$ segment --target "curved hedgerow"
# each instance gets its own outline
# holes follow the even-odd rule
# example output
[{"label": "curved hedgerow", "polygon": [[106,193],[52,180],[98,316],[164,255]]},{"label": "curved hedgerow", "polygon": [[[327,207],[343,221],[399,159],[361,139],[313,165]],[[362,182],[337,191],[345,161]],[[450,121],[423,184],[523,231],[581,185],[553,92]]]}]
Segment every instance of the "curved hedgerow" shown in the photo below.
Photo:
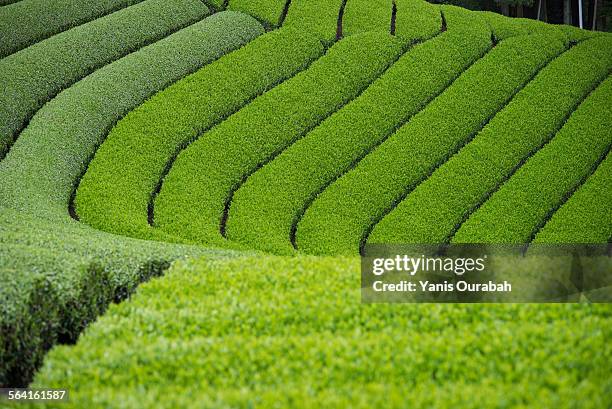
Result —
[{"label": "curved hedgerow", "polygon": [[76,183],[96,149],[115,122],[156,92],[227,53],[243,45],[264,32],[261,25],[251,17],[238,12],[220,12],[104,67],[62,92],[42,108],[32,119],[5,159],[0,164],[0,206],[26,211],[51,220],[60,220],[66,217],[70,198]]},{"label": "curved hedgerow", "polygon": [[[398,38],[402,38],[410,42],[417,42],[431,37],[440,31],[442,23],[440,8],[422,0],[395,0],[396,13],[395,20],[395,34]],[[482,20],[474,15],[471,19],[478,20]],[[453,8],[445,7],[444,9],[448,12]]]},{"label": "curved hedgerow", "polygon": [[[457,234],[455,240],[492,243],[529,243],[547,219],[582,182],[587,179],[609,152],[612,145],[612,77],[600,85],[572,114],[554,138],[535,154],[475,212],[464,223]],[[567,83],[577,83],[573,74]],[[612,58],[608,58],[608,69],[612,68]],[[500,137],[498,132],[494,143],[498,146]],[[595,208],[603,206],[593,202]],[[492,172],[488,168],[484,174]],[[476,183],[481,182],[481,178],[477,178]],[[586,60],[582,59],[580,63],[585,64]],[[558,97],[554,99],[560,105]],[[565,87],[557,83],[561,89]]]},{"label": "curved hedgerow", "polygon": [[113,12],[122,8],[138,3],[144,0],[100,0],[93,2],[89,0],[23,0],[8,7],[0,7],[0,58],[4,57],[60,32]]},{"label": "curved hedgerow", "polygon": [[[52,340],[59,339],[74,342],[78,333],[91,321],[101,313],[112,299],[107,272],[100,266],[93,263],[87,264],[77,256],[55,252],[34,246],[3,243],[0,249],[0,256],[3,260],[0,275],[3,284],[0,288],[0,326],[2,351],[7,357],[0,366],[0,385],[14,385],[21,382],[19,372],[31,374],[40,365],[43,352],[52,346]],[[47,266],[43,270],[40,266]]]},{"label": "curved hedgerow", "polygon": [[493,37],[500,41],[511,37],[532,34],[545,34],[560,28],[537,20],[522,18],[508,18],[498,13],[487,11],[483,12],[478,12],[487,22],[490,25]]},{"label": "curved hedgerow", "polygon": [[229,214],[227,225],[227,238],[249,244],[256,248],[285,253],[293,250],[290,240],[295,224],[310,201],[322,190],[375,146],[391,134],[452,82],[454,78],[491,47],[490,32],[479,18],[459,9],[449,8],[444,11],[450,29],[435,38],[417,45],[406,53],[378,79],[356,99],[324,121],[316,128],[250,177],[236,193]]},{"label": "curved hedgerow", "polygon": [[309,252],[330,254],[338,252],[357,253],[373,226],[393,208],[415,186],[428,177],[429,173],[467,142],[544,66],[553,58],[565,49],[565,36],[557,32],[550,35],[540,35],[513,37],[501,42],[484,57],[463,73],[449,88],[362,160],[356,167],[343,176],[320,195],[306,211],[297,228],[297,243],[299,249]]},{"label": "curved hedgerow", "polygon": [[311,32],[321,40],[326,45],[330,45],[336,41],[338,19],[339,13],[344,0],[292,0],[287,15],[282,27],[294,27],[298,29]]},{"label": "curved hedgerow", "polygon": [[[89,158],[114,122],[155,92],[235,48],[239,47],[264,31],[252,17],[237,12],[223,12],[210,17],[104,67],[62,92],[35,115],[7,156],[0,164],[0,248],[4,251],[0,256],[0,269],[20,272],[1,281],[10,288],[11,283],[19,283],[19,291],[0,297],[0,321],[3,326],[1,333],[11,335],[0,343],[0,353],[20,357],[13,361],[2,361],[0,368],[0,385],[26,385],[48,348],[60,340],[73,340],[87,323],[100,313],[110,300],[120,300],[133,291],[136,285],[152,275],[160,275],[170,261],[186,254],[202,254],[205,250],[192,247],[182,247],[142,242],[101,233],[71,220],[67,212],[69,198],[76,182]],[[96,275],[102,268],[104,279]],[[45,326],[63,329],[50,331]],[[53,258],[39,256],[52,253]]]},{"label": "curved hedgerow", "polygon": [[227,55],[159,93],[118,122],[97,152],[81,182],[76,195],[76,210],[82,221],[102,230],[143,238],[169,239],[169,236],[149,225],[149,203],[167,167],[182,147],[259,95],[303,69],[324,51],[319,41],[310,34],[291,28],[282,28],[259,37],[241,49]]},{"label": "curved hedgerow", "polygon": [[[585,41],[552,62],[523,90],[467,145],[456,155],[438,169],[376,226],[370,238],[372,242],[438,243],[448,241],[456,229],[470,213],[476,207],[511,174],[513,169],[545,142],[553,136],[576,106],[607,74],[612,66],[612,39],[603,37]],[[460,234],[452,240],[473,242],[469,235]]]},{"label": "curved hedgerow", "polygon": [[368,33],[360,35],[348,37],[331,47],[325,56],[315,62],[306,70],[260,97],[206,134],[180,154],[165,180],[155,204],[155,224],[168,233],[181,236],[202,243],[220,243],[222,239],[224,214],[231,203],[233,192],[247,176],[271,159],[279,152],[313,128],[325,118],[357,96],[392,63],[399,57],[402,51],[402,44],[386,33]]},{"label": "curved hedgerow", "polygon": [[[119,400],[123,408],[168,408],[191,407],[195,401],[202,407],[381,408],[479,408],[500,406],[535,407],[573,408],[578,401],[581,406],[606,407],[612,346],[612,321],[607,304],[502,304],[485,306],[464,304],[397,305],[360,303],[359,260],[354,258],[284,257],[244,257],[222,262],[188,261],[175,264],[163,278],[144,284],[128,302],[113,306],[82,336],[76,346],[60,346],[51,351],[31,387],[60,388],[70,385],[70,400],[59,403],[36,403],[43,407],[72,408],[117,406]],[[148,388],[134,388],[135,379]],[[591,359],[595,350],[599,359]]]},{"label": "curved hedgerow", "polygon": [[550,219],[537,234],[534,239],[533,243],[612,243],[612,188],[612,154],[609,153],[595,171],[575,193],[554,213]]},{"label": "curved hedgerow", "polygon": [[229,0],[228,9],[243,12],[251,15],[255,17],[268,27],[277,27],[283,22],[281,21],[286,5],[290,4],[291,0]]},{"label": "curved hedgerow", "polygon": [[392,0],[348,0],[344,10],[342,22],[342,35],[347,36],[372,31],[390,32],[393,6]]},{"label": "curved hedgerow", "polygon": [[176,30],[203,18],[208,12],[207,7],[199,0],[147,0],[140,3],[52,37],[0,60],[0,78],[3,78],[3,91],[0,95],[0,158],[4,157],[9,147],[32,115],[48,100],[60,91],[93,71],[98,67],[113,61]]},{"label": "curved hedgerow", "polygon": [[124,300],[141,283],[151,277],[160,275],[169,265],[171,261],[184,256],[206,255],[210,257],[218,257],[230,254],[209,251],[198,247],[181,246],[122,238],[94,230],[71,219],[48,221],[27,213],[0,207],[0,337],[0,356],[15,357],[0,361],[0,385],[25,387],[29,382],[47,350],[59,342],[70,342],[75,340],[83,328],[105,309],[109,302]]}]

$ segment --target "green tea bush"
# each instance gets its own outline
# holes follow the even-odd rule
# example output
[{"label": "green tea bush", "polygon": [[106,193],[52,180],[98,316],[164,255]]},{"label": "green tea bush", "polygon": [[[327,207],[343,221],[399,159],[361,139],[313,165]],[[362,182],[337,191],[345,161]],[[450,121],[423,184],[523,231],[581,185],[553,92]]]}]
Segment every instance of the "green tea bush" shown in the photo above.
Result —
[{"label": "green tea bush", "polygon": [[[0,270],[13,274],[3,279],[2,291],[13,291],[0,301],[0,320],[7,336],[1,344],[0,354],[18,357],[0,365],[0,385],[26,385],[47,349],[59,341],[74,340],[85,325],[102,312],[109,301],[125,298],[138,284],[152,275],[159,275],[174,258],[207,251],[199,248],[137,241],[101,233],[69,219],[67,210],[71,193],[88,160],[115,121],[160,89],[248,42],[264,31],[254,18],[235,12],[222,12],[199,22],[104,67],[62,92],[35,115],[0,166],[0,246],[5,252],[0,257]],[[54,330],[47,330],[43,325],[53,326]],[[37,254],[49,254],[54,257],[42,257]],[[20,291],[10,290],[15,285]],[[19,314],[13,307],[20,306]]]},{"label": "green tea bush", "polygon": [[73,342],[87,324],[104,311],[109,302],[123,300],[134,291],[137,285],[153,276],[160,275],[169,265],[172,260],[189,255],[227,256],[231,253],[211,252],[198,247],[182,246],[123,238],[97,231],[69,219],[62,222],[45,220],[23,212],[0,208],[0,342],[0,356],[11,357],[0,361],[0,386],[27,386],[47,349],[59,342]]},{"label": "green tea bush", "polygon": [[392,0],[351,0],[346,2],[342,22],[342,35],[347,36],[372,31],[390,32],[393,6]]},{"label": "green tea bush", "polygon": [[23,0],[8,7],[1,7],[0,12],[0,58],[4,57],[60,32],[137,3],[143,0],[104,0],[93,2],[86,0],[58,0],[54,1],[42,0]]},{"label": "green tea bush", "polygon": [[255,17],[268,27],[278,27],[282,22],[281,20],[286,4],[290,4],[290,0],[229,0],[228,8],[232,10],[240,11],[251,15]]},{"label": "green tea bush", "polygon": [[536,235],[534,239],[534,243],[610,243],[612,238],[612,192],[610,188],[612,171],[612,156],[609,152],[607,156],[597,169],[575,193],[569,198]]},{"label": "green tea bush", "polygon": [[445,13],[450,29],[431,40],[415,46],[404,55],[356,99],[324,121],[316,128],[250,177],[236,193],[229,214],[227,226],[227,237],[264,250],[287,253],[293,250],[290,240],[291,233],[307,204],[322,190],[368,152],[446,88],[457,76],[484,53],[491,45],[489,29],[476,15],[450,7]]},{"label": "green tea bush", "polygon": [[23,375],[30,377],[42,361],[43,353],[50,348],[54,340],[75,341],[77,335],[87,324],[101,313],[111,300],[110,291],[107,281],[107,272],[93,264],[86,264],[79,258],[68,254],[56,253],[43,248],[3,243],[0,249],[0,257],[2,261],[2,277],[0,312],[1,342],[3,351],[9,359],[0,365],[0,385],[10,385],[23,384]]},{"label": "green tea bush", "polygon": [[524,18],[508,18],[498,13],[484,11],[486,12],[476,12],[480,15],[489,23],[494,37],[500,41],[511,37],[532,34],[546,34],[559,29],[557,26],[552,25],[536,20]]},{"label": "green tea bush", "polygon": [[[118,400],[124,408],[159,407],[165,408],[190,407],[196,400],[202,407],[315,407],[480,408],[500,405],[538,407],[545,401],[551,408],[606,407],[612,349],[607,340],[612,336],[612,319],[605,305],[574,304],[550,305],[499,304],[490,306],[445,304],[415,305],[361,304],[358,259],[304,257],[251,257],[212,263],[202,260],[176,263],[164,277],[144,284],[128,302],[114,306],[82,335],[77,346],[53,348],[32,387],[70,387],[70,401],[38,403],[36,407],[70,408],[115,406]],[[590,359],[595,350],[599,359]]]},{"label": "green tea bush", "polygon": [[331,45],[336,41],[337,27],[337,23],[340,9],[344,0],[292,0],[283,27],[294,27],[311,32],[316,36],[327,46]]},{"label": "green tea bush", "polygon": [[115,126],[97,152],[79,186],[76,197],[76,211],[83,221],[99,229],[144,238],[168,238],[159,231],[152,229],[148,222],[148,205],[168,163],[171,163],[178,150],[261,94],[302,70],[324,51],[319,41],[310,34],[294,28],[282,28],[259,37],[239,50],[229,54],[167,88],[127,115]]},{"label": "green tea bush", "polygon": [[[425,1],[417,0],[395,0],[396,9],[395,30],[395,35],[410,42],[422,41],[431,37],[440,31],[442,24],[440,8]],[[452,7],[445,7],[446,13],[451,13]],[[474,21],[478,20],[483,21],[475,15],[471,16]],[[456,8],[453,10],[459,10],[455,13],[459,13],[462,9]]]},{"label": "green tea bush", "polygon": [[[308,252],[329,254],[339,252],[357,253],[372,227],[392,209],[412,189],[471,138],[543,67],[553,58],[565,49],[565,38],[560,32],[555,35],[540,35],[513,37],[501,42],[460,76],[440,95],[358,163],[355,168],[345,174],[320,195],[306,211],[298,226],[297,235],[298,248]],[[394,228],[409,230],[403,225]]]},{"label": "green tea bush", "polygon": [[142,49],[103,67],[59,94],[42,108],[32,119],[5,159],[0,164],[0,206],[9,207],[54,220],[60,220],[66,217],[71,195],[88,162],[110,129],[117,121],[152,95],[178,80],[237,48],[263,33],[262,27],[252,17],[236,12],[221,12],[194,24]]},{"label": "green tea bush", "polygon": [[[448,241],[455,230],[476,207],[510,175],[515,166],[553,136],[576,106],[608,73],[612,63],[611,40],[603,37],[589,40],[573,48],[550,63],[500,112],[485,127],[470,143],[433,173],[375,227],[370,238],[371,242],[380,242],[435,243]],[[462,233],[453,240],[485,242]],[[547,38],[533,35],[527,38]],[[446,160],[453,151],[447,151]],[[417,156],[412,156],[413,160],[419,161]],[[411,155],[415,155],[415,150],[411,149]],[[581,70],[581,66],[590,68]],[[477,102],[482,105],[480,97]],[[514,37],[506,41],[520,38]]]},{"label": "green tea bush", "polygon": [[[553,139],[526,161],[509,180],[505,183],[479,208],[470,216],[460,229],[461,234],[457,239],[479,242],[504,243],[529,243],[539,229],[550,216],[590,175],[609,152],[612,145],[611,121],[612,117],[612,77],[605,81],[580,105]],[[601,199],[593,203],[594,208],[609,206],[611,202],[597,204]],[[488,160],[484,175],[493,173]],[[494,143],[498,146],[500,137],[498,132]],[[600,225],[605,226],[606,222],[602,220]],[[571,82],[576,82],[572,75]],[[475,178],[482,183],[481,178]]]},{"label": "green tea bush", "polygon": [[232,199],[232,195],[248,175],[259,168],[289,145],[307,133],[323,120],[360,94],[367,86],[384,72],[402,53],[402,44],[387,33],[367,33],[348,37],[331,47],[326,54],[304,71],[258,98],[228,119],[201,137],[180,154],[166,178],[155,203],[155,224],[170,234],[181,236],[200,243],[218,243],[222,241],[223,219]]},{"label": "green tea bush", "polygon": [[3,91],[0,95],[0,158],[4,157],[11,144],[34,113],[46,102],[62,90],[98,68],[202,18],[208,14],[208,10],[200,0],[147,0],[140,3],[52,37],[0,60],[0,78],[3,78]]}]

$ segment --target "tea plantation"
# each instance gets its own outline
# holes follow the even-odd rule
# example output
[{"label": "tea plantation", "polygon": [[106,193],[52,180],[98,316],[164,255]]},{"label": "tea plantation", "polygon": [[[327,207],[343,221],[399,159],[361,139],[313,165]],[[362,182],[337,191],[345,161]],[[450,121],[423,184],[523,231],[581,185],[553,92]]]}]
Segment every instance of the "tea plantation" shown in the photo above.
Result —
[{"label": "tea plantation", "polygon": [[612,308],[605,304],[442,304],[366,305],[360,301],[359,255],[367,243],[611,243],[612,235],[612,35],[412,0],[0,0],[0,387],[69,388],[69,401],[30,404],[34,407],[174,408],[181,407],[503,407],[600,408],[612,406]]}]

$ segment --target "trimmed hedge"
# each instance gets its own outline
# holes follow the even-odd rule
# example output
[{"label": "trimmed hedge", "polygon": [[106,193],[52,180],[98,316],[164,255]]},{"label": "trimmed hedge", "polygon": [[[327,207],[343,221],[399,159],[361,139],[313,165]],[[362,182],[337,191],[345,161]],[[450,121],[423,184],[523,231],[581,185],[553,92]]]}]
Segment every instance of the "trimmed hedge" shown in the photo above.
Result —
[{"label": "trimmed hedge", "polygon": [[[472,242],[507,243],[527,243],[531,241],[539,229],[550,216],[592,173],[609,152],[612,145],[612,77],[600,85],[577,109],[553,139],[535,154],[475,212],[468,218],[455,239]],[[555,87],[568,88],[572,85],[580,86],[572,71],[567,77],[567,85],[557,82]],[[606,201],[592,204],[595,209],[606,206]],[[608,61],[608,70],[612,69],[612,52],[608,51],[611,55]],[[494,143],[498,147],[500,136],[497,132]],[[484,174],[493,173],[489,164]],[[600,225],[605,226],[606,221],[602,220]],[[608,237],[604,237],[602,242],[606,242]],[[580,59],[582,65],[587,61]],[[486,155],[481,149],[478,153]],[[537,143],[541,143],[538,137]]]},{"label": "trimmed hedge", "polygon": [[79,177],[85,171],[85,167],[110,128],[122,117],[155,93],[234,49],[238,48],[262,33],[263,29],[252,17],[236,12],[223,12],[207,18],[172,35],[103,67],[64,91],[44,106],[32,119],[0,166],[0,206],[9,207],[50,219],[59,220],[66,218],[69,201]]},{"label": "trimmed hedge", "polygon": [[311,35],[292,28],[283,28],[259,37],[241,49],[227,55],[159,93],[118,122],[97,152],[79,186],[76,197],[76,210],[83,221],[99,229],[144,238],[168,239],[168,235],[151,227],[148,222],[148,204],[167,166],[182,147],[259,95],[300,71],[323,53],[323,48],[318,40]]},{"label": "trimmed hedge", "polygon": [[137,3],[143,0],[101,0],[94,2],[87,0],[24,0],[10,6],[0,8],[0,58],[4,57],[60,32]]},{"label": "trimmed hedge", "polygon": [[610,190],[612,170],[612,154],[609,153],[593,174],[586,181],[551,218],[537,234],[532,242],[541,243],[610,243],[612,238],[612,188]]},{"label": "trimmed hedge", "polygon": [[494,37],[499,41],[507,39],[512,37],[533,34],[547,34],[553,31],[558,31],[560,26],[557,26],[549,24],[536,20],[524,18],[509,18],[498,13],[486,11],[484,12],[476,12],[479,14],[489,23]]},{"label": "trimmed hedge", "polygon": [[3,91],[0,95],[0,159],[4,156],[22,128],[26,125],[31,116],[46,102],[63,89],[102,66],[123,56],[174,31],[203,18],[209,11],[200,0],[147,0],[140,3],[52,37],[0,60],[0,78],[5,78]]},{"label": "trimmed hedge", "polygon": [[134,291],[137,285],[151,277],[160,275],[173,260],[188,255],[207,255],[211,257],[231,256],[229,252],[214,252],[197,247],[181,246],[122,238],[97,231],[68,219],[64,222],[50,222],[25,213],[7,209],[0,209],[0,336],[0,356],[12,357],[0,361],[0,386],[27,386],[47,350],[54,344],[74,341],[85,326],[104,310],[109,302],[123,300]]},{"label": "trimmed hedge", "polygon": [[285,253],[293,251],[290,239],[292,230],[306,207],[315,196],[368,152],[441,92],[464,70],[477,59],[491,46],[490,33],[485,25],[470,13],[449,7],[445,12],[451,28],[437,37],[416,46],[403,55],[385,74],[378,79],[356,99],[324,121],[316,128],[250,177],[235,194],[227,224],[228,237],[260,249]]},{"label": "trimmed hedge", "polygon": [[315,35],[327,46],[333,44],[336,40],[338,15],[344,0],[292,0],[283,27],[295,27],[302,30],[306,30],[311,32]]},{"label": "trimmed hedge", "polygon": [[228,9],[239,11],[252,15],[259,20],[268,28],[278,27],[282,22],[281,20],[286,4],[292,0],[229,0]]},{"label": "trimmed hedge", "polygon": [[[489,306],[448,304],[428,305],[365,305],[360,303],[359,259],[305,257],[287,258],[259,256],[211,263],[203,260],[179,262],[163,277],[143,285],[128,302],[114,306],[84,333],[75,346],[59,346],[50,352],[32,387],[70,387],[70,401],[59,403],[36,403],[41,407],[75,408],[116,406],[117,401],[125,408],[159,407],[164,408],[191,407],[195,401],[202,407],[326,407],[468,408],[497,407],[502,402],[509,407],[540,407],[571,408],[576,406],[606,407],[610,368],[612,324],[608,306],[583,304],[539,305],[502,304]],[[134,385],[147,384],[146,390]]]},{"label": "trimmed hedge", "polygon": [[69,254],[60,254],[37,247],[3,243],[0,249],[0,257],[2,264],[0,275],[2,282],[0,289],[1,300],[0,305],[0,348],[7,357],[0,366],[0,385],[12,385],[23,384],[25,374],[30,377],[42,362],[43,353],[52,346],[53,340],[61,339],[65,342],[74,342],[78,333],[91,321],[101,313],[111,300],[108,273],[94,264],[84,264],[82,259]]},{"label": "trimmed hedge", "polygon": [[359,95],[367,86],[384,72],[402,53],[402,45],[387,33],[367,33],[346,38],[330,48],[326,55],[312,64],[308,69],[265,94],[204,135],[178,155],[177,159],[165,180],[155,204],[156,225],[170,234],[187,238],[200,243],[223,243],[222,233],[224,212],[231,203],[233,192],[239,187],[246,177],[270,160],[278,153],[304,135],[331,114]]},{"label": "trimmed hedge", "polygon": [[[442,21],[439,7],[422,0],[395,0],[396,7],[395,34],[397,37],[402,38],[411,42],[421,41],[431,37],[440,31]],[[448,13],[451,8],[447,6],[443,8]],[[475,20],[482,20],[474,15],[471,18]]]},{"label": "trimmed hedge", "polygon": [[[86,323],[98,315],[109,301],[125,298],[138,284],[152,275],[159,275],[173,259],[181,256],[206,253],[203,249],[137,241],[101,233],[70,220],[67,210],[71,192],[86,163],[115,121],[155,92],[224,54],[243,45],[264,31],[254,18],[235,12],[223,12],[210,17],[104,67],[62,92],[37,113],[0,166],[0,209],[0,238],[0,248],[11,253],[0,255],[0,269],[18,272],[3,282],[18,285],[19,290],[0,300],[0,320],[11,335],[1,343],[0,352],[18,359],[0,364],[0,384],[26,385],[47,349],[59,341],[74,340]],[[36,314],[30,313],[37,304],[27,301],[32,298],[46,300]],[[21,312],[9,313],[13,306],[19,306]],[[45,323],[61,330],[45,330]],[[50,253],[53,258],[38,255]]]},{"label": "trimmed hedge", "polygon": [[[529,36],[510,38],[500,43],[455,80],[453,84],[383,143],[370,153],[352,170],[343,176],[320,195],[306,212],[298,227],[298,247],[308,252],[324,252],[328,254],[338,252],[357,253],[373,227],[418,184],[428,177],[431,172],[470,139],[543,67],[553,58],[565,49],[564,36],[559,33],[555,35]],[[377,227],[372,239],[377,242],[387,227]],[[410,230],[401,234],[409,234],[413,230],[403,225],[394,228]],[[381,239],[386,242],[388,235]]]},{"label": "trimmed hedge", "polygon": [[219,11],[224,9],[227,4],[227,0],[205,0],[205,3],[215,10],[212,11]]},{"label": "trimmed hedge", "polygon": [[349,0],[346,4],[344,11],[342,23],[342,32],[343,36],[348,36],[365,32],[374,31],[379,31],[390,34],[393,4],[392,0]]},{"label": "trimmed hedge", "polygon": [[[448,241],[457,228],[473,210],[512,173],[512,169],[554,135],[579,102],[605,77],[612,66],[611,39],[589,40],[575,47],[552,62],[509,103],[507,107],[498,113],[475,139],[439,168],[376,226],[370,238],[371,242],[439,243]],[[498,243],[497,240],[478,240],[465,234],[452,240]],[[549,38],[535,35],[522,38]],[[418,156],[412,156],[413,160],[424,161]],[[482,105],[482,98],[477,98],[478,105]],[[544,44],[534,48],[544,50]],[[514,37],[504,42],[521,38]],[[500,72],[496,78],[504,77]],[[515,66],[516,73],[521,68]],[[486,231],[478,231],[485,236]]]}]

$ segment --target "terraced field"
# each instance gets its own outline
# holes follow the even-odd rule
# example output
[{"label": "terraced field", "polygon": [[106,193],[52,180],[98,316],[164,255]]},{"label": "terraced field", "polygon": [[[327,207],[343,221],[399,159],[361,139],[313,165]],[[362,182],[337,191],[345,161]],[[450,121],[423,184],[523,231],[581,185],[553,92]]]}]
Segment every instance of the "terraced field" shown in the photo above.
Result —
[{"label": "terraced field", "polygon": [[411,0],[106,0],[92,3],[79,0],[0,0],[0,241],[0,386],[69,387],[70,401],[57,407],[183,407],[199,401],[199,407],[409,407],[611,407],[612,311],[607,305],[361,305],[359,295],[359,255],[366,243],[611,243],[612,235],[612,35]]}]

